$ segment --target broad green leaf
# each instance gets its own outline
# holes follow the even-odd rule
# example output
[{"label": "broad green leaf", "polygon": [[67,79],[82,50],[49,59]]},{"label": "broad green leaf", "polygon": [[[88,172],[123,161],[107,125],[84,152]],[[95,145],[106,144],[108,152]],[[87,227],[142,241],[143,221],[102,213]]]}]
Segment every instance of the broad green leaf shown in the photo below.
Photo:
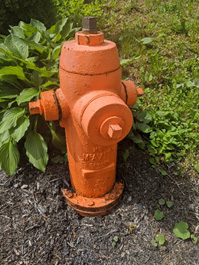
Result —
[{"label": "broad green leaf", "polygon": [[152,42],[153,40],[153,38],[147,37],[142,39],[141,40],[143,44],[148,44]]},{"label": "broad green leaf", "polygon": [[38,20],[34,19],[31,19],[30,24],[31,26],[35,28],[40,32],[42,33],[42,32],[46,31],[46,28],[44,24]]},{"label": "broad green leaf", "polygon": [[[73,29],[73,23],[69,23],[65,24],[65,25],[60,33],[63,39],[67,38],[70,33],[74,30],[76,33],[76,29]],[[78,28],[77,30],[79,30]]]},{"label": "broad green leaf", "polygon": [[31,48],[34,50],[36,50],[40,53],[44,53],[42,52],[46,49],[45,48],[44,46],[40,44],[35,42],[36,41],[31,40],[27,39],[29,40],[24,40],[26,39],[23,40],[24,42],[25,43]]},{"label": "broad green leaf", "polygon": [[26,154],[28,156],[30,163],[31,163],[37,168],[44,172],[45,171],[48,160],[47,145],[42,136],[36,132],[32,131],[27,135],[25,144]]},{"label": "broad green leaf", "polygon": [[57,48],[56,46],[52,52],[52,59],[55,60],[57,59],[60,54],[62,46],[63,45],[58,45]]},{"label": "broad green leaf", "polygon": [[22,116],[24,115],[25,111],[26,110],[18,107],[13,107],[13,108],[6,110],[6,112],[4,113],[2,121],[0,123],[0,134],[5,132],[5,131],[10,129],[12,127],[16,127],[18,119]]},{"label": "broad green leaf", "polygon": [[8,142],[3,144],[0,148],[0,165],[1,167],[7,174],[12,175],[17,168],[19,162],[20,156],[16,143],[14,143],[11,141]]},{"label": "broad green leaf", "polygon": [[164,205],[165,204],[165,200],[162,198],[160,199],[159,200],[159,205]]},{"label": "broad green leaf", "polygon": [[[19,90],[10,86],[9,84],[4,84],[0,84],[0,96],[1,100],[2,98],[5,99],[9,99],[16,98],[19,93]],[[2,85],[2,88],[1,86]]]},{"label": "broad green leaf", "polygon": [[20,38],[24,39],[25,37],[23,29],[18,26],[14,26],[10,28],[12,29],[10,31],[12,35],[15,35]]},{"label": "broad green leaf", "polygon": [[26,80],[26,78],[24,74],[23,68],[19,66],[7,66],[1,69],[0,70],[0,79],[6,80],[3,77],[2,79],[2,75],[13,75],[18,77],[18,78],[22,80]]},{"label": "broad green leaf", "polygon": [[10,133],[9,130],[5,130],[7,131],[4,131],[4,133],[0,134],[0,147],[1,145],[1,144],[8,141],[10,137]]},{"label": "broad green leaf", "polygon": [[168,200],[167,202],[166,200],[166,204],[168,208],[171,208],[173,206],[173,202]]},{"label": "broad green leaf", "polygon": [[159,221],[163,219],[164,217],[164,213],[161,211],[157,209],[154,213],[154,215],[155,219]]},{"label": "broad green leaf", "polygon": [[24,102],[29,102],[31,99],[39,94],[39,91],[35,88],[29,88],[22,90],[22,91],[19,95],[16,100],[18,105],[19,105]]},{"label": "broad green leaf", "polygon": [[18,25],[18,26],[24,30],[24,34],[28,37],[32,36],[33,34],[37,32],[37,29],[29,24],[24,23],[26,22],[20,21]]},{"label": "broad green leaf", "polygon": [[25,116],[19,119],[17,123],[17,127],[12,130],[13,131],[11,135],[13,139],[17,142],[23,137],[28,128],[30,124],[29,118]]},{"label": "broad green leaf", "polygon": [[41,37],[41,33],[39,32],[37,32],[35,33],[28,38],[28,40],[32,41],[36,43],[38,43],[40,41]]},{"label": "broad green leaf", "polygon": [[175,226],[173,230],[173,231],[176,236],[176,237],[180,238],[184,240],[190,238],[190,232],[188,230],[188,224],[185,222],[181,221],[181,222],[175,224]]},{"label": "broad green leaf", "polygon": [[68,19],[69,18],[65,18],[60,20],[54,25],[52,26],[51,27],[49,30],[50,33],[53,34],[57,34],[61,32],[66,23]]},{"label": "broad green leaf", "polygon": [[4,43],[13,54],[14,56],[25,59],[28,57],[29,53],[28,49],[28,45],[23,42],[20,38],[14,35],[11,34],[7,36]]},{"label": "broad green leaf", "polygon": [[165,243],[165,239],[164,235],[157,235],[155,239],[156,239],[156,241],[160,244],[158,245],[163,245]]},{"label": "broad green leaf", "polygon": [[150,126],[145,123],[136,122],[136,128],[142,132],[147,133],[151,132],[151,130],[152,130]]}]

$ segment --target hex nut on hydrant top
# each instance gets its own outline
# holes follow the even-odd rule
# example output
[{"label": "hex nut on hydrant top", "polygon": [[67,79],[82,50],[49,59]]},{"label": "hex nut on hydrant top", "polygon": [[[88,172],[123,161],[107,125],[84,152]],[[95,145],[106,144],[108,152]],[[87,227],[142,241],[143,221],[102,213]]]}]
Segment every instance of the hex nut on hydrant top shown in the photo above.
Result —
[{"label": "hex nut on hydrant top", "polygon": [[138,96],[143,94],[142,88],[136,88],[135,84],[130,80],[126,81],[121,81],[121,68],[116,44],[110,41],[104,39],[104,34],[97,30],[96,22],[96,18],[92,17],[83,18],[82,25],[83,30],[75,34],[75,40],[68,41],[63,44],[60,59],[59,69],[60,83],[60,88],[55,91],[54,90],[42,92],[38,101],[29,103],[30,114],[42,114],[47,121],[59,120],[60,126],[65,129],[70,177],[73,190],[63,189],[63,194],[68,204],[72,207],[80,214],[84,216],[106,215],[119,201],[123,192],[124,184],[116,181],[116,167],[117,143],[123,139],[129,132],[133,123],[133,117],[129,107],[135,104]]}]

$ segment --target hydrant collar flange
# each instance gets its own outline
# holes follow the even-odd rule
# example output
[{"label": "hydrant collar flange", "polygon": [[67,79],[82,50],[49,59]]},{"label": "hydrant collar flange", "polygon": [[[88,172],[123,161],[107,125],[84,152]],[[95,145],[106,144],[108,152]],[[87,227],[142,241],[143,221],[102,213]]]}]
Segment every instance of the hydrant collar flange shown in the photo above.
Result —
[{"label": "hydrant collar flange", "polygon": [[110,212],[120,200],[123,192],[124,186],[125,185],[121,182],[116,182],[114,186],[111,191],[107,193],[103,196],[98,198],[88,198],[66,189],[62,189],[63,195],[65,198],[68,204],[77,211],[80,215],[85,216],[103,216]]}]

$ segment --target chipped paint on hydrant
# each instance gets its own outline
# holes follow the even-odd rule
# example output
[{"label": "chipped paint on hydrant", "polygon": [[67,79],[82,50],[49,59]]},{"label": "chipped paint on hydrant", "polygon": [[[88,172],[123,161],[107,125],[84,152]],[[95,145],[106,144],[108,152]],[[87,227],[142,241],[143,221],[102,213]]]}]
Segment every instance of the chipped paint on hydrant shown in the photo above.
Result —
[{"label": "chipped paint on hydrant", "polygon": [[132,81],[121,81],[121,68],[116,44],[110,41],[104,39],[104,34],[97,30],[95,17],[87,17],[83,19],[83,31],[75,33],[75,40],[68,41],[64,43],[62,48],[59,67],[60,83],[60,88],[55,91],[48,91],[42,92],[38,101],[29,103],[30,113],[44,115],[46,121],[59,120],[61,127],[65,128],[70,176],[71,183],[74,190],[63,189],[63,194],[68,204],[72,207],[80,214],[84,216],[106,215],[120,200],[123,190],[124,184],[121,182],[116,182],[116,167],[117,143],[123,139],[129,132],[133,123],[133,117],[129,107],[135,104],[138,96],[143,94],[142,88],[136,88]]}]

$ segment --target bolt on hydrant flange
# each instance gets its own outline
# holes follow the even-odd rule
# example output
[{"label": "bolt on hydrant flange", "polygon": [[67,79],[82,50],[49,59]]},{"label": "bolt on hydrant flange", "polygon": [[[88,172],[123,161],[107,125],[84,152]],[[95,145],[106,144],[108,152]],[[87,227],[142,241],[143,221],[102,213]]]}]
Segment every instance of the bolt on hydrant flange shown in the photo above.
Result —
[{"label": "bolt on hydrant flange", "polygon": [[116,167],[117,143],[123,139],[129,132],[132,126],[133,118],[131,111],[128,107],[135,105],[138,96],[142,96],[143,92],[142,88],[136,88],[132,81],[121,81],[121,70],[117,48],[115,43],[104,39],[103,32],[97,31],[96,18],[92,17],[87,17],[83,19],[83,31],[75,33],[75,40],[68,41],[63,44],[61,53],[59,69],[60,83],[60,88],[55,91],[48,91],[42,92],[38,101],[29,103],[30,113],[44,115],[46,120],[59,120],[61,127],[65,128],[67,144],[67,149],[71,183],[75,192],[65,189],[62,190],[68,204],[83,216],[89,216],[104,215],[109,212],[120,200],[123,190],[124,184],[120,182],[116,182]]}]

